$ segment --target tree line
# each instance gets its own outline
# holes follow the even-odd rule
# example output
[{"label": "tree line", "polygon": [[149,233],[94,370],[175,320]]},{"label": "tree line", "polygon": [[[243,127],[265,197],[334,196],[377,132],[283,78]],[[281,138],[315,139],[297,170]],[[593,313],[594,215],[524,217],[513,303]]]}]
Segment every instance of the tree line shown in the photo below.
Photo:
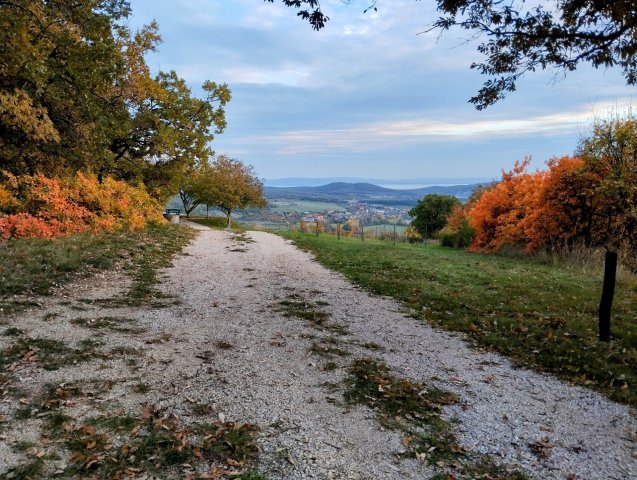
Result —
[{"label": "tree line", "polygon": [[[147,53],[154,52],[161,40],[157,24],[153,22],[135,31],[126,26],[132,11],[127,0],[12,0],[0,2],[0,211],[4,237],[17,230],[11,226],[17,214],[31,216],[34,226],[41,211],[25,198],[25,190],[11,187],[12,180],[45,177],[65,182],[79,171],[103,184],[106,180],[121,182],[148,192],[157,202],[156,209],[182,187],[192,171],[204,167],[215,157],[210,142],[226,128],[225,108],[232,95],[227,85],[208,80],[201,85],[201,98],[195,95],[184,79],[174,71],[152,73],[146,61]],[[57,220],[67,222],[73,209],[57,209]]]}]

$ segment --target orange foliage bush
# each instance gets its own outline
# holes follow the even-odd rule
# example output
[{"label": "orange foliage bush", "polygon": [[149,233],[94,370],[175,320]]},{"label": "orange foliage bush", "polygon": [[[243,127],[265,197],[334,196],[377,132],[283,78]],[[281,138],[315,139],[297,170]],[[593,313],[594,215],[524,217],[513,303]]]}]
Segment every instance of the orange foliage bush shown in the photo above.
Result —
[{"label": "orange foliage bush", "polygon": [[158,223],[163,222],[161,205],[148,194],[142,185],[134,187],[123,182],[108,178],[101,184],[96,176],[79,173],[69,178],[49,178],[41,174],[16,176],[5,172],[3,181],[0,185],[0,238],[51,238],[74,233],[131,230],[141,228],[150,223]]},{"label": "orange foliage bush", "polygon": [[522,247],[527,253],[543,248],[560,248],[568,245],[573,239],[585,236],[587,230],[586,219],[592,190],[598,178],[584,170],[584,161],[578,158],[564,157],[548,161],[548,170],[530,173],[526,171],[529,161],[517,162],[511,172],[503,172],[502,181],[491,188],[484,191],[468,208],[467,216],[475,234],[471,248],[474,250],[497,251],[506,246]]}]

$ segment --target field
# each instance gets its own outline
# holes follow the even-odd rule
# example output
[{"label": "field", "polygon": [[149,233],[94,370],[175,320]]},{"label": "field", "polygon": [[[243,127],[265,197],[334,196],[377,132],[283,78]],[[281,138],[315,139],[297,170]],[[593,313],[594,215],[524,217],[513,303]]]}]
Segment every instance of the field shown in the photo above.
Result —
[{"label": "field", "polygon": [[299,213],[308,212],[341,211],[345,210],[343,207],[336,203],[313,201],[276,199],[274,200],[270,200],[270,207],[272,211],[279,213],[297,212]]},{"label": "field", "polygon": [[510,357],[518,365],[552,373],[563,379],[598,390],[614,400],[636,406],[637,399],[637,278],[626,273],[620,275],[616,289],[612,326],[613,340],[608,343],[597,342],[597,312],[603,272],[597,267],[583,267],[561,262],[544,262],[531,258],[510,258],[492,255],[476,254],[430,245],[393,244],[344,238],[339,241],[334,237],[325,235],[320,237],[291,233],[286,235],[300,247],[315,253],[319,262],[375,293],[394,297],[406,305],[414,317],[448,330],[464,332],[478,347],[497,351]]},{"label": "field", "polygon": [[[364,226],[364,230],[366,234],[376,235],[377,236],[383,234],[393,234],[394,230],[394,224],[381,224],[379,225],[374,225]],[[402,236],[405,229],[405,225],[395,225],[395,231],[398,236]]]}]

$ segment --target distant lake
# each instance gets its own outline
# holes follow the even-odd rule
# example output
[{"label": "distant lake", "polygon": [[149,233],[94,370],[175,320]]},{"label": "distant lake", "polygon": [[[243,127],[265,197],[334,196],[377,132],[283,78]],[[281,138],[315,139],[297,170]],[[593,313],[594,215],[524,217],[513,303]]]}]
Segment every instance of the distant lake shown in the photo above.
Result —
[{"label": "distant lake", "polygon": [[434,186],[450,186],[463,185],[465,184],[450,183],[442,184],[439,183],[435,184],[378,184],[378,186],[391,189],[404,190],[416,189]]}]

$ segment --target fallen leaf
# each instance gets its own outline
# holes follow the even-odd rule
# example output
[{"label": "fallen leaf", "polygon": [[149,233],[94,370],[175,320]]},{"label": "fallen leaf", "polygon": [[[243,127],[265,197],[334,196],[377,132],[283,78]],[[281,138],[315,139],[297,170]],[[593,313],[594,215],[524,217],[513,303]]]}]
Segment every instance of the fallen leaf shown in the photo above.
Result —
[{"label": "fallen leaf", "polygon": [[153,408],[151,405],[147,405],[144,409],[144,411],[142,417],[145,420],[152,418],[153,414]]},{"label": "fallen leaf", "polygon": [[82,453],[78,452],[75,452],[71,455],[70,460],[73,463],[78,463],[84,460],[86,458],[85,457]]},{"label": "fallen leaf", "polygon": [[91,426],[85,423],[80,428],[80,432],[86,435],[87,435],[91,436],[95,434],[95,429]]}]

